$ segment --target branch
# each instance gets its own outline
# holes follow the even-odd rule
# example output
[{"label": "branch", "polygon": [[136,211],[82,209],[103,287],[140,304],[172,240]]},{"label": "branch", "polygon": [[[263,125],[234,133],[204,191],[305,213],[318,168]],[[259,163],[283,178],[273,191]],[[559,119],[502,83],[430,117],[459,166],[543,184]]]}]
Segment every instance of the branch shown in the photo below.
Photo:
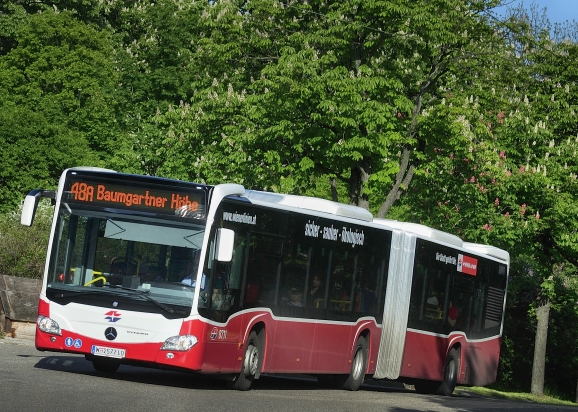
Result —
[{"label": "branch", "polygon": [[399,199],[403,191],[406,190],[413,177],[415,169],[413,165],[409,165],[409,161],[411,150],[407,147],[403,147],[402,160],[400,165],[400,169],[397,174],[394,184],[387,196],[385,201],[382,204],[377,214],[377,218],[384,218],[387,214],[394,202]]}]

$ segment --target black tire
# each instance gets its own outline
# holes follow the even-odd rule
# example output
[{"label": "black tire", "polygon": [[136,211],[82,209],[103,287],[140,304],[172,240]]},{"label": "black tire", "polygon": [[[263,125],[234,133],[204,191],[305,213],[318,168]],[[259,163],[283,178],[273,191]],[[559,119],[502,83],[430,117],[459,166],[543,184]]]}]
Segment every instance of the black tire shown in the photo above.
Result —
[{"label": "black tire", "polygon": [[232,389],[243,391],[249,390],[256,375],[258,375],[260,364],[261,350],[259,335],[253,330],[249,335],[245,346],[245,350],[241,372],[234,377],[232,381],[227,381],[227,386]]},{"label": "black tire", "polygon": [[362,336],[358,338],[354,352],[350,374],[346,378],[342,386],[342,389],[353,391],[356,391],[365,379],[365,374],[367,369],[368,355],[368,350],[367,343],[364,337]]},{"label": "black tire", "polygon": [[94,369],[100,372],[109,373],[113,373],[117,371],[120,365],[120,362],[108,358],[92,357],[92,362]]},{"label": "black tire", "polygon": [[447,396],[451,396],[454,390],[457,383],[459,373],[460,353],[456,348],[452,348],[449,353],[444,371],[444,379],[441,383],[436,392],[439,395]]}]

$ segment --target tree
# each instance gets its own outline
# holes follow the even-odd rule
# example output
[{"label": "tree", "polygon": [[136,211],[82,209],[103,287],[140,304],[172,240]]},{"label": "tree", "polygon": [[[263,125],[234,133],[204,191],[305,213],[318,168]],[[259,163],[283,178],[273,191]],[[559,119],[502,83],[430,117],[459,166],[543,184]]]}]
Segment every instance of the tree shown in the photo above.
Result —
[{"label": "tree", "polygon": [[[232,147],[228,152],[238,153],[235,163],[212,155],[211,167],[230,179],[243,179],[250,186],[302,193],[316,178],[329,178],[347,185],[349,189],[348,202],[375,210],[379,216],[385,216],[393,203],[407,188],[416,170],[423,166],[425,146],[430,145],[432,137],[422,133],[422,110],[441,104],[445,95],[443,88],[457,64],[477,54],[482,58],[488,58],[487,49],[480,45],[493,43],[494,34],[481,13],[496,2],[491,1],[467,2],[456,0],[437,2],[400,2],[383,1],[338,3],[286,4],[267,1],[252,2],[241,7],[227,2],[216,2],[206,6],[207,15],[215,17],[204,32],[207,47],[225,54],[227,59],[217,59],[218,65],[201,69],[213,83],[204,83],[188,105],[172,109],[189,119],[170,123],[170,142],[177,136],[194,147],[203,142]],[[229,36],[232,27],[244,27],[234,42]],[[239,102],[233,105],[228,97],[232,93],[240,96]],[[203,48],[203,54],[193,54],[192,61],[208,56]],[[209,131],[201,139],[198,130]],[[238,66],[250,69],[239,74]],[[218,37],[216,29],[226,34]]]},{"label": "tree", "polygon": [[43,274],[52,217],[53,208],[48,200],[44,199],[39,204],[33,227],[25,227],[20,224],[21,207],[0,215],[0,272],[4,275],[41,279]]},{"label": "tree", "polygon": [[17,45],[16,39],[16,35],[20,28],[26,24],[28,17],[26,10],[21,4],[14,4],[13,2],[7,1],[0,5],[0,56],[4,55]]},{"label": "tree", "polygon": [[[524,278],[524,294],[532,298],[528,306],[536,326],[534,358],[531,389],[533,393],[542,394],[544,385],[547,332],[551,310],[576,309],[574,305],[559,305],[564,295],[572,295],[576,292],[565,279],[569,273],[575,273],[577,252],[575,234],[578,228],[576,217],[577,174],[576,151],[578,128],[575,117],[577,99],[576,80],[576,44],[569,42],[553,43],[547,31],[539,32],[539,38],[524,21],[516,20],[509,46],[489,68],[496,71],[497,76],[492,76],[490,71],[474,73],[485,75],[467,88],[451,87],[444,107],[437,107],[436,121],[427,123],[432,133],[446,137],[446,144],[435,147],[425,174],[419,176],[412,189],[412,197],[405,202],[405,216],[458,234],[467,239],[500,246],[510,251],[513,260],[512,283]],[[512,299],[517,303],[528,301],[513,294]],[[444,117],[454,122],[438,121]]]},{"label": "tree", "polygon": [[[267,62],[275,58],[278,39],[282,39],[281,35],[271,39],[258,35],[259,31],[282,23],[269,20],[269,15],[260,9],[261,1],[252,6],[251,14],[234,2],[197,3],[185,8],[179,3],[167,1],[149,7],[148,15],[165,15],[166,11],[154,11],[153,7],[175,9],[170,26],[176,25],[183,31],[182,42],[171,48],[161,41],[162,34],[153,43],[158,50],[146,50],[137,42],[130,48],[144,69],[135,69],[134,74],[150,69],[150,73],[163,64],[152,58],[150,62],[147,56],[172,54],[183,56],[176,69],[183,75],[182,88],[172,99],[152,100],[156,107],[141,106],[142,110],[136,113],[139,122],[134,124],[131,135],[117,160],[118,164],[133,165],[130,170],[213,183],[229,179],[252,184],[266,167],[259,167],[259,150],[254,154],[245,152],[245,141],[239,130],[246,131],[249,126],[242,114],[247,110],[246,91],[252,80],[260,76],[260,71]],[[154,19],[148,22],[148,32],[163,33],[168,25],[166,19]],[[130,74],[122,81],[131,89],[140,76]],[[234,130],[233,139],[229,136],[229,130]],[[164,73],[159,69],[158,76]]]},{"label": "tree", "polygon": [[[578,96],[575,81],[578,77],[576,66],[578,55],[578,46],[570,42],[553,42],[548,31],[543,29],[533,41],[519,42],[527,46],[523,55],[528,76],[525,103],[525,117],[517,117],[517,130],[525,130],[532,142],[522,153],[526,158],[526,169],[531,167],[533,172],[541,174],[541,185],[525,195],[533,204],[536,218],[540,220],[540,224],[529,239],[534,244],[526,245],[539,260],[542,274],[540,288],[536,298],[535,307],[537,322],[531,392],[539,395],[543,394],[544,386],[548,323],[553,303],[559,298],[551,282],[564,283],[560,273],[569,272],[558,269],[575,267],[578,262],[578,248],[574,239],[578,227],[576,204],[578,192],[576,150],[578,143],[578,125],[575,116],[578,105]],[[572,290],[567,286],[565,293]],[[525,126],[519,121],[523,119]]]},{"label": "tree", "polygon": [[47,11],[28,17],[26,25],[20,27],[16,38],[18,45],[0,58],[0,117],[0,141],[4,149],[1,154],[4,167],[0,173],[0,209],[8,210],[18,203],[26,192],[38,186],[48,187],[54,186],[62,170],[71,166],[83,164],[103,165],[109,155],[117,128],[112,95],[115,84],[112,45],[108,34],[90,27],[76,20],[72,13]]}]

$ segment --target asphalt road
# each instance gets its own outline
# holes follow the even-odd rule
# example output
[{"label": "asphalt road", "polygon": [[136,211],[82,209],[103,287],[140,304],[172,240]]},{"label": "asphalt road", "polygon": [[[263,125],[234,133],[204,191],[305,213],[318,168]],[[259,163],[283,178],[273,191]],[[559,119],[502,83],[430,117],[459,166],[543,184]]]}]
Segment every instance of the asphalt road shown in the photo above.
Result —
[{"label": "asphalt road", "polygon": [[382,385],[364,384],[358,392],[322,389],[318,387],[315,380],[304,378],[299,379],[274,376],[262,376],[247,393],[225,389],[224,382],[188,374],[127,366],[123,366],[114,374],[97,373],[83,356],[36,351],[32,341],[7,338],[0,340],[0,411],[90,412],[117,411],[204,411],[365,411],[388,411],[395,412],[420,411],[578,411],[572,407],[562,407],[489,399],[470,394],[448,397],[420,395],[399,385]]}]

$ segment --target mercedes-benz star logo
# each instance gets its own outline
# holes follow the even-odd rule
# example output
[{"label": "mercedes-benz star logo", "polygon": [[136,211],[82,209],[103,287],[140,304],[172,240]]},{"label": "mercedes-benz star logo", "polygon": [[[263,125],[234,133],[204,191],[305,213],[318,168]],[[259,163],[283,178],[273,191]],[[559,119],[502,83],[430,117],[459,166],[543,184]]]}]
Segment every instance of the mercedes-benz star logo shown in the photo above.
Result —
[{"label": "mercedes-benz star logo", "polygon": [[115,328],[111,327],[110,327],[106,329],[104,334],[105,334],[106,339],[111,340],[112,340],[116,339],[117,335],[117,332]]}]

